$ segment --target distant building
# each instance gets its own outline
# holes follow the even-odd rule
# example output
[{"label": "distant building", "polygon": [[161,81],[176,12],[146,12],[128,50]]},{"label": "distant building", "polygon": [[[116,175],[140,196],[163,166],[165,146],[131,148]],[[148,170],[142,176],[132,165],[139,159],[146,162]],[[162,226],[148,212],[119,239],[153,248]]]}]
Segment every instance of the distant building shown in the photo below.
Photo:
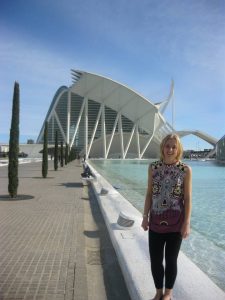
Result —
[{"label": "distant building", "polygon": [[7,145],[0,145],[0,152],[4,153],[8,153],[9,149],[9,146]]},{"label": "distant building", "polygon": [[8,156],[9,146],[7,145],[0,145],[0,157],[7,157]]},{"label": "distant building", "polygon": [[217,142],[216,147],[216,158],[218,162],[225,163],[225,135]]},{"label": "distant building", "polygon": [[32,139],[28,139],[27,142],[27,144],[34,144],[34,140]]},{"label": "distant building", "polygon": [[[41,144],[20,144],[19,147],[19,157],[39,158],[43,157],[41,152],[43,148],[43,145]],[[9,145],[7,144],[0,144],[0,157],[8,157]]]}]

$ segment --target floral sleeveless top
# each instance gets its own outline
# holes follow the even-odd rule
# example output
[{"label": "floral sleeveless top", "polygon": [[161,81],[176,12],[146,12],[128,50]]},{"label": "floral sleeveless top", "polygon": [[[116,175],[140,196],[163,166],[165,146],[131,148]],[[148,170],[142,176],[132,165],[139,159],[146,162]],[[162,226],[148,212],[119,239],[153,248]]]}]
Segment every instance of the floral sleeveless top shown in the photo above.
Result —
[{"label": "floral sleeveless top", "polygon": [[184,190],[185,164],[180,161],[174,164],[169,165],[165,164],[161,161],[156,161],[151,164],[152,172],[152,205],[150,211],[150,230],[160,233],[175,232],[180,232],[183,223],[184,217]]}]

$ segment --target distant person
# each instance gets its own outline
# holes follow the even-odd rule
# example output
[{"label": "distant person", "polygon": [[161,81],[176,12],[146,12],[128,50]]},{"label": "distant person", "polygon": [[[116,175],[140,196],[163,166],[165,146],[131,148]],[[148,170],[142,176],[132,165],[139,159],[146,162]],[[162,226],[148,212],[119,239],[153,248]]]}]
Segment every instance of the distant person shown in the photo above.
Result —
[{"label": "distant person", "polygon": [[93,175],[89,167],[86,163],[83,163],[83,173],[81,173],[82,178],[90,178],[90,176],[94,176]]},{"label": "distant person", "polygon": [[[179,137],[175,134],[170,134],[164,138],[160,146],[160,161],[156,161],[150,164],[148,172],[148,185],[145,202],[143,215],[142,226],[145,231],[149,230],[149,249],[151,264],[151,269],[156,291],[155,297],[151,300],[170,300],[172,296],[172,292],[175,282],[177,274],[177,260],[182,240],[188,237],[190,233],[191,207],[192,177],[191,168],[180,161],[183,153],[183,149]],[[164,269],[163,260],[165,257],[165,267]],[[163,286],[165,276],[165,291]]]}]

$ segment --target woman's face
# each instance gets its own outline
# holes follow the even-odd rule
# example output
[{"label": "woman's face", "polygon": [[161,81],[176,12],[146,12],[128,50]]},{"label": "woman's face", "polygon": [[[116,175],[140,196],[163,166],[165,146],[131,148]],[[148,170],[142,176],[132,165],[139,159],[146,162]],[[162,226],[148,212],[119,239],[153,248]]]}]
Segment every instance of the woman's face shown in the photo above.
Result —
[{"label": "woman's face", "polygon": [[178,149],[178,145],[176,139],[168,139],[165,144],[163,149],[164,159],[167,160],[172,161],[177,159]]}]

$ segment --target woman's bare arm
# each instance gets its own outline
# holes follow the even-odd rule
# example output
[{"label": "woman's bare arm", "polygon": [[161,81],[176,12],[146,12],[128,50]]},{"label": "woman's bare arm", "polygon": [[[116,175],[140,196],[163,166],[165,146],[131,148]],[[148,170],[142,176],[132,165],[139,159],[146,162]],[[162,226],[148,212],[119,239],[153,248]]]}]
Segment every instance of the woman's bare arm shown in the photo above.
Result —
[{"label": "woman's bare arm", "polygon": [[148,230],[149,224],[149,214],[151,206],[152,200],[152,171],[151,166],[150,164],[148,171],[148,185],[146,195],[144,207],[143,218],[142,223],[141,227],[142,226],[144,230]]},{"label": "woman's bare arm", "polygon": [[183,238],[187,238],[189,236],[190,232],[191,213],[192,209],[192,172],[190,167],[188,165],[186,168],[186,173],[184,181],[184,211],[185,209],[184,221],[181,232]]}]

